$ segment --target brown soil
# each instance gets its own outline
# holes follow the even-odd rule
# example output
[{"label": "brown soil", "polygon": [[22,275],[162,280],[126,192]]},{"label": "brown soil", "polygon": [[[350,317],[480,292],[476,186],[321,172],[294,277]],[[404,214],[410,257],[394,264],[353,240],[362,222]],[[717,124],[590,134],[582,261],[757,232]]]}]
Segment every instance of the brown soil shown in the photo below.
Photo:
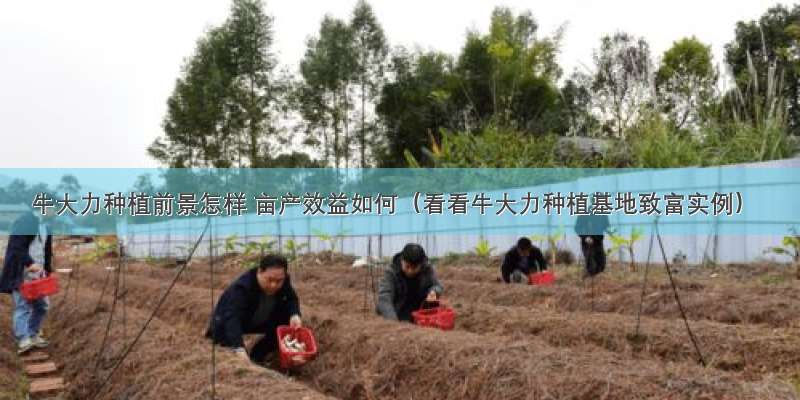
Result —
[{"label": "brown soil", "polygon": [[[587,328],[603,318],[602,314],[587,315],[584,331],[579,330],[561,346],[552,338],[525,331],[526,325],[506,330],[503,326],[525,320],[519,307],[510,311],[494,305],[466,312],[468,306],[460,305],[459,330],[446,333],[383,321],[372,315],[362,316],[358,307],[359,291],[351,289],[337,291],[338,283],[330,279],[298,279],[298,287],[306,315],[306,321],[315,331],[323,351],[316,361],[301,371],[298,379],[314,390],[341,398],[353,399],[416,398],[473,399],[582,398],[796,398],[791,388],[766,374],[744,383],[745,375],[736,371],[741,368],[704,369],[689,361],[684,348],[673,351],[676,362],[669,361],[670,356],[657,357],[658,342],[669,340],[669,331],[648,339],[645,346],[654,344],[641,352],[652,355],[639,359],[633,352],[612,351],[613,346],[601,346],[598,339],[613,329],[613,322],[596,330]],[[210,307],[208,287],[201,286],[205,269],[200,266],[190,273],[188,278],[174,289],[159,318],[180,336],[194,336],[205,327]],[[165,276],[159,271],[142,271],[132,267],[128,279],[128,307],[150,309],[158,299]],[[85,283],[97,292],[103,282],[105,270],[86,268]],[[497,326],[480,329],[479,316],[481,312],[491,313],[499,319]],[[531,317],[545,330],[560,325],[556,314],[551,312],[549,321]],[[223,275],[217,278],[230,279],[242,270],[221,268]],[[207,347],[200,343],[197,352],[208,357]],[[317,271],[310,269],[301,273],[309,278],[315,275]],[[197,385],[203,385],[208,379],[207,374],[198,378]],[[727,337],[733,336],[725,331],[715,333]],[[567,324],[564,331],[580,326]]]}]

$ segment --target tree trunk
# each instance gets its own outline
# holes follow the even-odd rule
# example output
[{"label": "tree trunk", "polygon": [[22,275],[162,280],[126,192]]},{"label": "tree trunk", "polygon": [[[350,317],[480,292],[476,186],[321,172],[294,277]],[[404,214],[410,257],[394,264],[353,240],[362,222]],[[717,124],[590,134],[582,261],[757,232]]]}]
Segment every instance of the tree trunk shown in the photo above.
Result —
[{"label": "tree trunk", "polygon": [[349,168],[349,146],[350,142],[349,141],[348,106],[348,102],[347,83],[343,87],[343,98],[344,108],[343,106],[344,116],[343,120],[344,126],[344,154],[345,168]]},{"label": "tree trunk", "polygon": [[362,80],[361,84],[362,88],[361,99],[362,106],[361,120],[361,168],[366,168],[366,161],[365,157],[366,141],[365,116],[365,102],[366,98],[365,87],[365,77],[362,76]]},{"label": "tree trunk", "polygon": [[338,169],[340,165],[340,157],[341,155],[339,149],[339,123],[337,95],[336,91],[334,89],[333,94],[333,108],[334,116],[333,114],[334,130],[334,139],[333,148],[335,164],[335,168]]},{"label": "tree trunk", "polygon": [[[249,115],[250,137],[250,167],[257,167],[259,158],[258,153],[258,118],[253,114]],[[254,85],[255,83],[255,79],[254,74],[250,76],[250,104],[249,104],[251,111],[256,108],[256,98]],[[251,70],[253,69],[252,62],[251,64]]]},{"label": "tree trunk", "polygon": [[328,137],[328,133],[323,124],[322,130],[323,140],[324,154],[325,166],[328,167],[330,162],[330,150]]},{"label": "tree trunk", "polygon": [[258,151],[258,133],[255,129],[251,127],[250,136],[250,167],[260,167]]}]

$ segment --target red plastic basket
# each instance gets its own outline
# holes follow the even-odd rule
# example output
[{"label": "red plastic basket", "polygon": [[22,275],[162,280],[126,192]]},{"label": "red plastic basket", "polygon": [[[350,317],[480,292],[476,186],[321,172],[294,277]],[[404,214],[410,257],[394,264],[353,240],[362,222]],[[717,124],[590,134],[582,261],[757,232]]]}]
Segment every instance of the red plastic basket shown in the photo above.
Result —
[{"label": "red plastic basket", "polygon": [[420,310],[412,312],[412,317],[416,325],[426,327],[432,327],[447,331],[454,329],[455,319],[455,312],[453,309],[440,305],[438,307],[426,309],[421,308]]},{"label": "red plastic basket", "polygon": [[543,272],[534,273],[529,275],[529,285],[549,285],[553,284],[555,280],[555,274],[551,271],[541,271]]},{"label": "red plastic basket", "polygon": [[29,301],[37,300],[43,297],[56,294],[59,290],[59,285],[56,276],[52,275],[43,278],[25,282],[21,285],[20,292],[23,298]]},{"label": "red plastic basket", "polygon": [[[279,348],[280,364],[281,368],[286,369],[296,366],[297,362],[293,359],[300,357],[307,362],[313,360],[316,356],[318,351],[316,341],[311,330],[305,327],[295,328],[288,326],[279,326],[277,329],[277,335]],[[307,350],[303,352],[292,351],[285,347],[283,340],[286,335],[292,335],[296,339],[305,344]]]}]

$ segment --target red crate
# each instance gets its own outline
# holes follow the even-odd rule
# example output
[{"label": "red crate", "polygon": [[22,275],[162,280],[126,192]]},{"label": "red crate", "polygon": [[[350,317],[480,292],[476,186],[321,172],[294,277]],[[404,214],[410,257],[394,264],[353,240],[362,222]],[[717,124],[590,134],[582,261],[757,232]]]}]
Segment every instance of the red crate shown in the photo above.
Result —
[{"label": "red crate", "polygon": [[26,281],[21,285],[20,292],[23,298],[29,301],[37,300],[43,297],[56,294],[59,290],[59,285],[56,276],[52,275],[43,278],[30,281]]},{"label": "red crate", "polygon": [[[296,366],[298,364],[293,358],[300,357],[307,362],[313,360],[316,356],[318,352],[316,341],[311,330],[305,327],[295,328],[288,326],[279,326],[277,329],[277,335],[279,348],[280,364],[281,368],[286,369]],[[307,350],[303,352],[292,351],[286,348],[283,342],[284,336],[291,335],[296,339],[305,344]]]},{"label": "red crate", "polygon": [[541,271],[543,272],[534,273],[529,275],[529,285],[549,285],[553,284],[555,280],[555,274],[551,271]]},{"label": "red crate", "polygon": [[432,327],[447,331],[454,328],[456,314],[454,310],[442,305],[436,307],[426,309],[422,308],[417,311],[412,311],[412,317],[416,325],[426,327]]}]

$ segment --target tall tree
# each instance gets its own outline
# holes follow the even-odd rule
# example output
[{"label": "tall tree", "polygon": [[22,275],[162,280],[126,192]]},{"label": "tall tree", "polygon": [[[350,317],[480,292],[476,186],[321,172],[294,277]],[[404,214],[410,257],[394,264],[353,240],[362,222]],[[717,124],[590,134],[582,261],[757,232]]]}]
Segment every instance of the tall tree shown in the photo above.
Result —
[{"label": "tall tree", "polygon": [[422,152],[424,148],[430,144],[432,137],[438,140],[440,128],[455,124],[454,120],[460,118],[459,111],[453,108],[449,95],[455,91],[452,72],[453,61],[448,55],[436,52],[419,52],[411,53],[403,48],[399,48],[394,52],[389,68],[393,79],[383,87],[376,109],[386,130],[384,146],[378,157],[378,167],[403,167],[407,165],[404,154],[407,150],[418,160],[427,160]]},{"label": "tall tree", "polygon": [[272,18],[266,15],[261,0],[234,0],[229,17],[222,26],[211,29],[198,42],[194,55],[188,59],[167,103],[168,110],[163,122],[164,136],[155,140],[148,150],[150,155],[163,163],[173,167],[199,167],[262,166],[270,159],[269,141],[280,131],[275,118],[276,110],[280,108],[286,84],[274,73],[276,62],[270,50],[272,45]]},{"label": "tall tree", "polygon": [[359,0],[352,15],[350,26],[353,35],[357,66],[357,77],[360,91],[361,109],[360,113],[361,123],[359,136],[360,156],[360,166],[363,168],[367,167],[367,149],[368,145],[367,118],[367,102],[373,103],[376,97],[384,75],[385,64],[388,54],[388,44],[382,28],[377,20],[371,7],[365,0]]},{"label": "tall tree", "polygon": [[264,12],[263,5],[260,0],[234,0],[230,17],[225,25],[229,38],[228,49],[231,53],[233,79],[231,85],[231,96],[235,105],[232,110],[235,129],[238,133],[240,146],[238,152],[240,166],[248,165],[255,167],[265,166],[271,156],[268,139],[276,136],[280,132],[274,117],[281,109],[282,96],[286,91],[286,82],[280,79],[275,70],[277,62],[271,49],[273,44],[273,19]]},{"label": "tall tree", "polygon": [[351,144],[349,140],[349,110],[352,106],[350,99],[350,85],[353,81],[356,63],[353,51],[352,31],[345,22],[326,15],[321,23],[319,35],[308,39],[305,55],[299,66],[303,80],[300,86],[301,108],[307,116],[314,103],[325,102],[324,110],[329,114],[325,118],[315,117],[319,121],[328,120],[333,130],[332,152],[334,159],[334,166],[338,168],[344,159],[345,167],[349,165],[349,151]]},{"label": "tall tree", "polygon": [[688,125],[696,126],[703,111],[713,99],[715,86],[718,75],[713,65],[711,48],[693,37],[683,39],[674,43],[672,47],[664,53],[660,66],[656,74],[656,87],[660,102],[675,126],[680,129]]},{"label": "tall tree", "polygon": [[542,130],[543,115],[555,106],[558,97],[555,83],[562,73],[556,60],[561,34],[561,28],[552,37],[538,38],[538,25],[529,11],[516,15],[508,8],[499,7],[493,11],[489,33],[469,32],[456,67],[456,73],[461,81],[461,89],[454,94],[454,100],[472,113],[473,123],[464,129],[475,130],[489,122],[526,131]]},{"label": "tall tree", "polygon": [[556,82],[562,73],[556,61],[561,35],[561,28],[551,37],[539,37],[537,24],[530,12],[516,14],[506,8],[496,8],[492,15],[489,33],[468,32],[465,43],[455,62],[448,56],[436,52],[410,54],[402,50],[394,54],[390,69],[391,81],[384,86],[378,104],[377,111],[386,130],[385,135],[386,145],[379,164],[383,166],[405,166],[407,152],[422,164],[431,165],[423,152],[425,147],[440,139],[442,128],[479,135],[491,125],[538,135],[549,132],[566,130],[558,112],[561,103]]},{"label": "tall tree", "polygon": [[[800,134],[800,5],[795,5],[790,8],[779,5],[769,9],[756,21],[739,21],[736,26],[734,41],[726,45],[725,54],[725,61],[731,68],[739,88],[750,88],[756,91],[756,86],[762,91],[768,90],[770,69],[775,68],[774,76],[780,79],[781,94],[786,100],[788,111],[789,127],[793,134]],[[757,86],[751,83],[757,81]]]},{"label": "tall tree", "polygon": [[75,195],[81,190],[81,186],[78,180],[74,175],[70,174],[66,174],[62,176],[59,184],[57,185],[56,189],[61,192],[66,192]]},{"label": "tall tree", "polygon": [[593,55],[595,71],[590,82],[594,107],[599,110],[601,118],[610,134],[617,138],[624,139],[627,130],[636,123],[646,107],[651,106],[654,98],[653,68],[649,45],[643,38],[637,38],[627,33],[620,32],[605,36],[601,40],[601,46]]},{"label": "tall tree", "polygon": [[210,30],[199,40],[194,55],[184,64],[182,76],[177,80],[172,94],[167,101],[167,114],[163,121],[164,136],[156,139],[148,149],[148,153],[157,160],[171,167],[229,167],[235,157],[229,151],[231,134],[230,125],[225,108],[225,100],[230,79],[228,75],[222,67],[226,62],[226,36],[223,29],[218,27]]},{"label": "tall tree", "polygon": [[598,122],[592,113],[592,97],[587,84],[581,81],[581,75],[576,73],[571,78],[567,79],[561,89],[560,105],[558,108],[560,119],[564,125],[562,131],[569,136],[589,136],[597,130]]}]

